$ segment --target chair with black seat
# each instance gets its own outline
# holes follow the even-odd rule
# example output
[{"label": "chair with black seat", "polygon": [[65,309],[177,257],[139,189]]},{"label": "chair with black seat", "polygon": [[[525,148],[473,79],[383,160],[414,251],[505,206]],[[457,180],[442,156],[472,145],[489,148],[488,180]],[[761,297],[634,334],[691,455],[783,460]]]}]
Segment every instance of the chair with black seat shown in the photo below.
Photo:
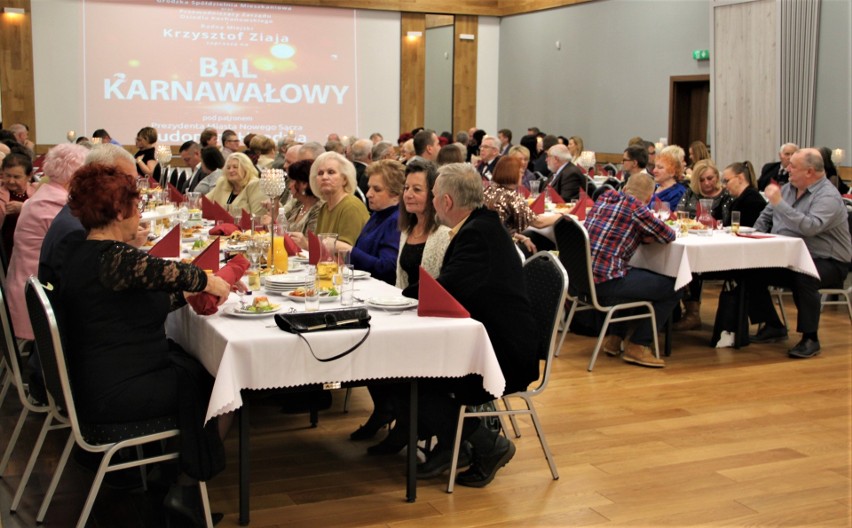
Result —
[{"label": "chair with black seat", "polygon": [[[180,433],[175,416],[167,416],[136,422],[117,424],[83,424],[78,419],[59,327],[49,299],[43,286],[35,277],[29,277],[25,292],[28,311],[33,328],[36,345],[39,350],[50,409],[45,428],[52,422],[70,427],[72,431],[60,458],[36,519],[41,524],[74,444],[86,451],[103,455],[86,501],[77,523],[78,528],[85,526],[104,477],[109,472],[177,459],[178,451],[144,457],[139,446],[178,437]],[[202,504],[207,527],[213,527],[205,482],[199,481]],[[111,464],[114,456],[121,450],[135,447],[139,458]],[[34,459],[38,454],[35,449],[27,470],[31,472]],[[19,492],[23,490],[26,481],[22,480]],[[13,511],[18,504],[13,503]]]},{"label": "chair with black seat", "polygon": [[605,183],[598,187],[591,196],[592,200],[596,202],[601,195],[610,190],[617,190],[612,186]]},{"label": "chair with black seat", "polygon": [[21,355],[15,335],[5,294],[5,284],[0,282],[0,305],[0,324],[3,334],[0,346],[3,350],[3,359],[6,366],[6,371],[0,398],[0,404],[5,399],[6,393],[10,387],[14,386],[22,407],[16,425],[13,430],[3,456],[0,460],[0,478],[4,473],[26,420],[30,413],[48,413],[48,406],[36,402],[29,392],[29,387],[23,380]]},{"label": "chair with black seat", "polygon": [[[519,415],[530,415],[554,481],[559,478],[558,472],[532,399],[542,393],[548,385],[558,332],[558,324],[564,307],[566,296],[567,276],[563,267],[551,253],[542,251],[527,259],[523,266],[523,274],[528,298],[532,301],[531,305],[537,328],[527,330],[532,334],[541,336],[538,353],[539,358],[544,362],[542,375],[537,385],[532,389],[505,395],[501,398],[506,409],[498,409],[473,411],[462,405],[459,414],[448,488],[447,493],[453,493],[461,441],[462,427],[464,419],[470,417],[499,417],[510,416],[516,437],[521,437],[515,417]],[[509,398],[520,398],[526,404],[526,408],[513,409],[509,402]]]},{"label": "chair with black seat", "polygon": [[180,193],[186,193],[187,180],[191,175],[192,168],[188,168],[180,171],[177,181],[176,187]]},{"label": "chair with black seat", "polygon": [[[557,351],[561,349],[575,313],[588,310],[594,310],[606,314],[588,366],[588,371],[592,371],[610,323],[623,322],[647,318],[651,318],[655,356],[660,358],[654,308],[649,301],[636,301],[606,306],[601,305],[598,300],[592,270],[592,261],[588,234],[584,226],[570,217],[563,217],[553,226],[560,261],[567,271],[569,279],[568,299],[572,304],[563,328]],[[615,313],[626,310],[641,312],[616,317]]]}]

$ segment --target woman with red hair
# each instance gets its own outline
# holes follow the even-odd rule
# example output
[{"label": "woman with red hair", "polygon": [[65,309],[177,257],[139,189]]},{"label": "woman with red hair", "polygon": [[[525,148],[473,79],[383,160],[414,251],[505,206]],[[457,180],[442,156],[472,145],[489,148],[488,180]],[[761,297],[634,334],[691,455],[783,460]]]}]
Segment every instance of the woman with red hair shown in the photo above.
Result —
[{"label": "woman with red hair", "polygon": [[[80,420],[87,424],[132,422],[174,415],[181,431],[180,463],[183,473],[166,497],[165,506],[197,521],[200,514],[197,488],[191,488],[196,479],[208,479],[224,466],[220,436],[224,436],[225,420],[218,423],[219,431],[204,431],[204,418],[213,379],[200,363],[166,338],[165,321],[170,310],[186,304],[185,292],[207,292],[217,297],[220,305],[229,296],[230,287],[227,282],[192,265],[153,257],[127,244],[136,234],[140,219],[139,196],[133,177],[114,168],[96,164],[85,166],[76,172],[71,182],[68,203],[71,211],[87,230],[87,238],[70,249],[62,273],[57,306],[67,347],[70,373]],[[205,468],[204,459],[215,461]],[[208,426],[218,427],[212,419]]]},{"label": "woman with red hair", "polygon": [[517,192],[526,168],[520,158],[512,156],[504,156],[497,161],[491,183],[483,192],[484,206],[498,213],[502,224],[506,227],[515,242],[520,245],[525,254],[530,255],[538,250],[530,238],[520,233],[530,227],[543,228],[553,224],[562,216],[554,213],[535,214],[530,208],[525,198]]}]

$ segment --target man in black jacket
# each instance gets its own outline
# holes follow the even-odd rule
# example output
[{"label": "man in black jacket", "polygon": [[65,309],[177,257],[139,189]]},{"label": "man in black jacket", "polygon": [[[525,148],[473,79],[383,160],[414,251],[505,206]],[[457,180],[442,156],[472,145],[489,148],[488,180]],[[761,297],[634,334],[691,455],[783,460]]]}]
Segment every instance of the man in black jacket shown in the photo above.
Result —
[{"label": "man in black jacket", "polygon": [[757,183],[759,191],[764,191],[767,186],[773,181],[778,185],[782,185],[788,182],[789,178],[788,168],[792,155],[800,149],[796,144],[790,143],[785,143],[779,150],[779,161],[767,163],[762,168],[760,176]]},{"label": "man in black jacket", "polygon": [[[470,164],[456,163],[441,167],[434,189],[434,204],[438,220],[451,228],[451,237],[437,281],[470,312],[471,317],[483,324],[488,334],[506,381],[505,394],[523,390],[538,377],[537,336],[529,331],[535,326],[522,274],[522,266],[509,234],[502,225],[497,214],[483,207],[481,177]],[[438,476],[450,466],[459,405],[477,405],[495,399],[482,388],[482,378],[471,376],[460,380],[428,380],[421,383],[420,421],[424,430],[436,434],[438,443],[426,462],[418,467],[418,478]],[[498,469],[507,463],[514,455],[515,447],[509,440],[483,425],[480,420],[469,419],[464,422],[462,438],[473,446],[472,466],[458,476],[457,483],[480,488],[492,481]],[[408,296],[417,297],[417,287],[409,287],[403,293]]]}]

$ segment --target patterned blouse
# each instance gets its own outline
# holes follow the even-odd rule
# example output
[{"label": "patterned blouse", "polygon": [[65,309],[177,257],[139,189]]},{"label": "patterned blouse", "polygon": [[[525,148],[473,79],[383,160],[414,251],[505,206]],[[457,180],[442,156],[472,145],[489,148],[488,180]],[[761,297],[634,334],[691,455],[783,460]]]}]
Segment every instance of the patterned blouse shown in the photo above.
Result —
[{"label": "patterned blouse", "polygon": [[207,284],[206,272],[193,265],[152,257],[146,253],[124,243],[114,242],[104,249],[100,259],[100,282],[112,291],[120,291],[132,289],[167,291],[170,295],[171,310],[187,304],[182,291],[198,292],[204,290]]},{"label": "patterned blouse", "polygon": [[512,234],[521,232],[528,228],[536,216],[530,208],[525,198],[515,191],[511,190],[493,184],[484,189],[483,193],[484,203],[487,208],[497,213],[502,223],[508,230]]}]

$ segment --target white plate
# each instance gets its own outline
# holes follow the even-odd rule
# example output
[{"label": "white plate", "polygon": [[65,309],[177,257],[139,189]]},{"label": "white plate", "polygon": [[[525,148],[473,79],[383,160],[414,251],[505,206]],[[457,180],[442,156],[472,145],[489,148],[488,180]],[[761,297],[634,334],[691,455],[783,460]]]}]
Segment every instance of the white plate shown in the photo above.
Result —
[{"label": "white plate", "polygon": [[189,253],[190,255],[194,257],[199,255],[210,245],[205,245],[205,246],[199,249],[193,249],[193,245],[191,244],[187,244],[183,246],[183,249]]},{"label": "white plate", "polygon": [[[323,295],[319,295],[319,302],[324,303],[333,302],[339,300],[339,295],[335,296]],[[288,298],[292,301],[297,302],[304,302],[305,296],[297,296],[290,293],[284,293],[283,295]]]},{"label": "white plate", "polygon": [[304,284],[305,280],[305,275],[296,273],[292,274],[288,273],[289,274],[268,275],[264,277],[264,283],[269,286],[286,286],[295,284],[300,286]]},{"label": "white plate", "polygon": [[[745,234],[749,234],[754,233],[756,232],[755,228],[751,227],[749,227],[741,226],[739,229],[739,233]],[[731,232],[731,228],[729,227],[725,227],[724,230],[729,233]]]},{"label": "white plate", "polygon": [[363,270],[353,270],[353,277],[355,280],[366,279],[371,277],[371,273]]},{"label": "white plate", "polygon": [[417,300],[404,297],[375,297],[366,299],[366,305],[369,307],[385,310],[394,311],[401,310],[405,310],[418,306],[418,301]]},{"label": "white plate", "polygon": [[269,311],[259,313],[242,311],[238,305],[233,305],[225,308],[224,311],[225,314],[233,317],[248,318],[260,318],[269,316],[273,315],[281,310],[280,304],[276,309]]}]

